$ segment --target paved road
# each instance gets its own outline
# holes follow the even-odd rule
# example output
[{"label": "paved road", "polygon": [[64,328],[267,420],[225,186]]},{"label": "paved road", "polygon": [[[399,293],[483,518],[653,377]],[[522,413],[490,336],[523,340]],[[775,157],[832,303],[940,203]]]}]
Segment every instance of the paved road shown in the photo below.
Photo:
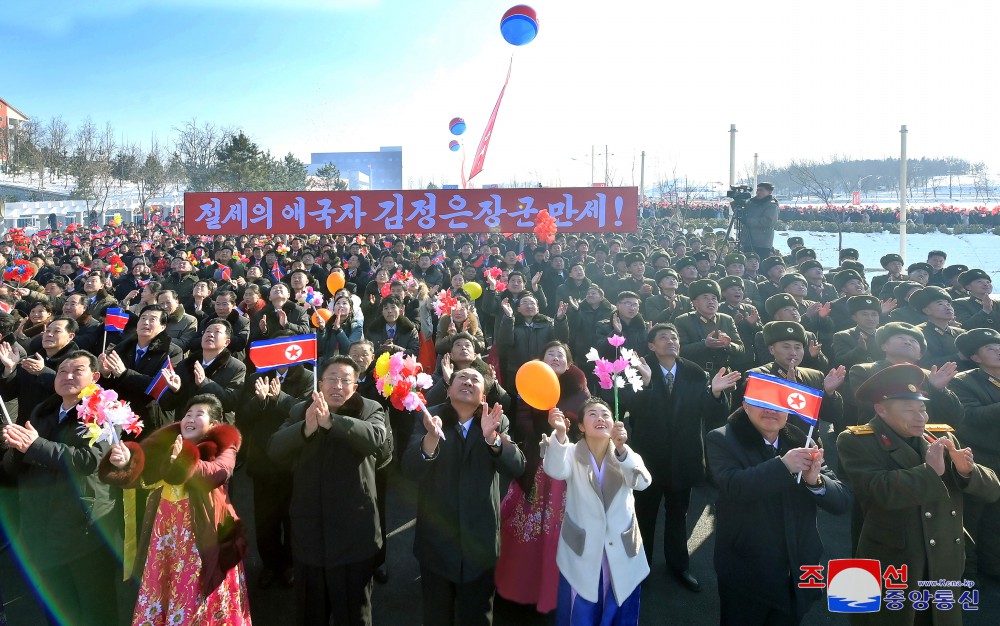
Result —
[{"label": "paved road", "polygon": [[[646,626],[674,623],[707,626],[718,622],[718,601],[712,562],[713,540],[713,518],[710,505],[711,492],[701,489],[692,494],[690,523],[693,530],[690,542],[692,572],[702,582],[703,590],[697,594],[687,591],[667,575],[662,553],[654,557],[651,574],[645,585],[642,598],[641,625]],[[374,615],[376,624],[408,626],[418,624],[421,603],[418,566],[412,554],[415,495],[413,485],[395,475],[390,482],[389,519],[389,583],[375,586]],[[254,549],[246,562],[254,623],[258,626],[286,626],[293,623],[294,591],[276,586],[263,592],[255,586],[261,562]],[[0,557],[0,574],[9,622],[13,626],[32,626],[43,623],[41,613],[13,565],[8,549]],[[849,516],[834,517],[821,513],[819,524],[829,558],[849,556]],[[966,624],[994,626],[1000,622],[1000,583],[983,578],[980,589],[980,612],[966,614]],[[499,626],[527,626],[551,624],[552,618],[538,615],[529,609],[497,599],[494,622]],[[247,513],[252,505],[252,493],[248,478],[240,471],[233,481],[233,496],[236,507],[247,523],[253,519]],[[847,624],[846,618],[829,613],[818,602],[802,623],[809,625]],[[662,545],[660,536],[656,545]]]}]

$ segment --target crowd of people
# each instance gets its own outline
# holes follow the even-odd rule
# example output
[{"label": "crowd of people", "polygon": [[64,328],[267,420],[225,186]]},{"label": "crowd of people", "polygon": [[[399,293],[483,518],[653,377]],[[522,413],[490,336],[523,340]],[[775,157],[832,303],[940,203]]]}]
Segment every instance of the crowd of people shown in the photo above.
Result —
[{"label": "crowd of people", "polygon": [[[813,203],[780,204],[779,217],[782,222],[803,221],[841,223],[857,223],[900,224],[899,204],[888,200],[882,204],[868,202],[858,205],[835,203],[827,206],[818,200]],[[951,202],[932,202],[916,201],[908,209],[907,219],[916,224],[951,226],[977,224],[992,227],[1000,226],[1000,205],[983,203],[972,206],[956,205]],[[668,219],[673,217],[701,219],[728,219],[731,215],[729,202],[683,201],[668,201],[662,200],[643,203],[641,209],[644,215],[661,219]]]},{"label": "crowd of people", "polygon": [[[910,568],[905,590],[917,591],[917,581],[1000,576],[1000,420],[1000,318],[987,272],[951,261],[943,250],[907,266],[896,253],[878,259],[885,273],[868,276],[858,250],[842,249],[837,267],[824,267],[800,237],[789,238],[787,252],[773,248],[778,207],[766,182],[747,206],[752,241],[737,242],[666,219],[644,218],[637,233],[558,234],[546,244],[533,234],[186,236],[173,221],[6,234],[0,245],[4,281],[0,287],[0,392],[6,408],[0,510],[4,531],[51,624],[249,624],[254,593],[246,584],[247,518],[251,519],[262,566],[256,585],[295,587],[295,619],[301,624],[371,624],[373,584],[386,582],[388,472],[399,471],[418,491],[413,554],[419,563],[424,625],[490,624],[495,595],[555,616],[558,625],[637,625],[662,507],[664,558],[681,594],[703,588],[689,566],[687,515],[692,489],[709,483],[716,490],[715,566],[722,624],[797,624],[820,593],[800,585],[800,568],[819,564],[824,549],[816,525],[817,510],[852,515],[854,555]],[[403,409],[388,400],[378,358],[403,351],[430,375],[423,408]],[[144,428],[94,442],[80,420],[92,400],[113,393],[141,418]],[[258,372],[247,351],[258,342],[311,333],[317,337],[317,360]],[[534,407],[518,391],[518,370],[535,359],[551,367],[560,385],[554,409]],[[816,418],[760,400],[760,380],[823,395]],[[960,606],[936,602],[875,615],[881,623],[961,623]],[[634,350],[637,383],[609,390],[594,359],[614,360]],[[253,510],[234,509],[228,491],[237,468],[252,483]]]}]

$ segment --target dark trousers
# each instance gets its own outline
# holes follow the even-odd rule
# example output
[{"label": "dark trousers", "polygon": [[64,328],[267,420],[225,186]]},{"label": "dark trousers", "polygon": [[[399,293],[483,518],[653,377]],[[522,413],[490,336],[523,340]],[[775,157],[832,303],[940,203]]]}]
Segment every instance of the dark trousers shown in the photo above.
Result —
[{"label": "dark trousers", "polygon": [[375,566],[380,567],[386,562],[387,548],[387,522],[386,517],[388,474],[390,470],[390,465],[376,471],[375,477],[376,493],[376,501],[377,509],[381,531],[382,542],[382,546],[375,561]]},{"label": "dark trousers", "polygon": [[292,567],[291,536],[291,527],[289,513],[292,491],[291,476],[282,474],[275,477],[253,477],[254,515],[257,547],[265,569],[280,572]]},{"label": "dark trousers", "polygon": [[96,549],[71,561],[49,568],[39,569],[38,574],[41,585],[37,591],[49,625],[56,626],[64,624],[104,626],[117,623],[116,602],[107,593],[114,593],[117,570],[117,560],[107,548],[102,545]]},{"label": "dark trousers", "polygon": [[369,626],[372,622],[371,596],[374,567],[372,558],[361,561],[333,567],[319,567],[295,563],[298,624],[305,626],[328,625],[332,616],[334,626]]},{"label": "dark trousers", "polygon": [[491,569],[472,582],[456,583],[421,566],[421,580],[423,607],[423,624],[438,626],[490,626],[492,622],[493,602],[495,593],[494,570]]},{"label": "dark trousers", "polygon": [[669,489],[669,481],[660,481],[654,478],[650,486],[644,490],[634,492],[636,515],[647,559],[651,564],[653,560],[654,536],[661,500],[665,516],[664,535],[664,557],[669,568],[676,573],[689,569],[689,556],[687,548],[687,516],[691,492],[690,488],[673,490]]},{"label": "dark trousers", "polygon": [[781,611],[758,601],[748,594],[743,593],[727,584],[719,583],[720,607],[720,626],[797,626],[801,620],[795,615]]}]

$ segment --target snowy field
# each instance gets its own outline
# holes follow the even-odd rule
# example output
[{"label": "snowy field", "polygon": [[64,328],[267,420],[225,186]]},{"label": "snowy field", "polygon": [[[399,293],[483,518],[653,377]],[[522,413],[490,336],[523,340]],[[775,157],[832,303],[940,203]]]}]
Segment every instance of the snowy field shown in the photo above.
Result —
[{"label": "snowy field", "polygon": [[[980,268],[991,275],[994,283],[1000,286],[1000,236],[989,234],[951,235],[943,233],[907,234],[906,264],[925,261],[930,250],[942,250],[948,254],[947,264],[964,264],[972,268]],[[856,248],[860,253],[860,261],[866,265],[868,279],[883,272],[878,260],[885,254],[899,251],[899,235],[887,233],[843,233],[843,248]],[[836,267],[838,263],[838,233],[824,233],[793,231],[782,231],[775,234],[774,244],[782,253],[787,253],[786,239],[791,236],[802,236],[806,246],[814,249],[824,267]]]}]

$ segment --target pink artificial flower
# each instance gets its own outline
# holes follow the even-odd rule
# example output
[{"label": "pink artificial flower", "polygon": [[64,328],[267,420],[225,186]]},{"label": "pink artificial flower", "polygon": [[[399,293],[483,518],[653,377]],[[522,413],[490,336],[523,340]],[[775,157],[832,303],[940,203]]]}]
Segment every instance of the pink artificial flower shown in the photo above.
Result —
[{"label": "pink artificial flower", "polygon": [[621,346],[625,343],[625,338],[619,335],[613,335],[608,338],[608,342],[613,346],[617,348]]}]

